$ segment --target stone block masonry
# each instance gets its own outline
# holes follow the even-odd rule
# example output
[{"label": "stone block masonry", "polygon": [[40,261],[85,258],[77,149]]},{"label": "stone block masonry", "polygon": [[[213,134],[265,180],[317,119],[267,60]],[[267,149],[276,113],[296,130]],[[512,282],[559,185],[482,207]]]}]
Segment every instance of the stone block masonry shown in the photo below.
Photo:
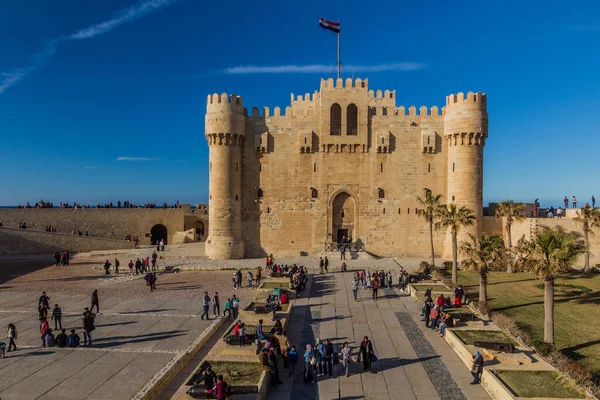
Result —
[{"label": "stone block masonry", "polygon": [[[210,225],[207,242],[207,255],[213,259],[259,257],[272,253],[280,256],[324,253],[325,243],[340,242],[343,238],[363,242],[368,251],[380,256],[425,257],[429,254],[428,228],[421,216],[416,196],[424,196],[424,187],[443,195],[445,202],[468,206],[479,217],[474,226],[460,234],[482,232],[483,149],[488,133],[487,97],[483,93],[471,93],[446,96],[446,107],[396,107],[396,91],[369,90],[367,79],[321,80],[320,89],[311,95],[291,96],[291,104],[283,111],[279,108],[247,111],[239,95],[213,94],[207,98],[206,138],[210,148]],[[434,241],[439,255],[448,253],[445,232],[436,231]]]}]

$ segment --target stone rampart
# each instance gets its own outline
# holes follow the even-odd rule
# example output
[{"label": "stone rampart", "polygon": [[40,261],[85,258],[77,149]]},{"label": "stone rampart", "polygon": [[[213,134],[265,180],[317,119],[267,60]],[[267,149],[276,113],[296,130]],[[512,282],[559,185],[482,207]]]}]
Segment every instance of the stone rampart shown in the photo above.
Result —
[{"label": "stone rampart", "polygon": [[50,225],[60,233],[69,233],[73,230],[83,232],[87,231],[89,235],[98,238],[116,239],[122,241],[129,235],[139,237],[141,244],[150,244],[152,228],[158,225],[163,225],[166,229],[169,243],[177,231],[184,231],[184,215],[191,213],[189,207],[174,209],[115,209],[4,209],[0,209],[0,220],[4,227],[17,228],[19,223],[24,222],[28,225],[26,230],[43,231],[46,226]]},{"label": "stone rampart", "polygon": [[129,249],[134,247],[133,242],[129,242],[122,240],[72,235],[60,233],[54,233],[24,229],[2,227],[0,230],[0,256],[35,254],[47,253],[50,258],[55,250],[67,250],[72,253],[87,252],[98,250],[108,250]]}]

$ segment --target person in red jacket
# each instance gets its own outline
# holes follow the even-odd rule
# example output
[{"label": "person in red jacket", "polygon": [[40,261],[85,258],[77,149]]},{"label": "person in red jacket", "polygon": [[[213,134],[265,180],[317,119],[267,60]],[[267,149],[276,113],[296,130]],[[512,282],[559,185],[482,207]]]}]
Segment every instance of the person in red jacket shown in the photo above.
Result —
[{"label": "person in red jacket", "polygon": [[437,299],[437,304],[439,307],[443,307],[445,302],[445,300],[443,294],[440,294],[438,298]]},{"label": "person in red jacket", "polygon": [[287,293],[284,291],[283,290],[280,296],[280,304],[287,304],[289,303],[289,299]]}]

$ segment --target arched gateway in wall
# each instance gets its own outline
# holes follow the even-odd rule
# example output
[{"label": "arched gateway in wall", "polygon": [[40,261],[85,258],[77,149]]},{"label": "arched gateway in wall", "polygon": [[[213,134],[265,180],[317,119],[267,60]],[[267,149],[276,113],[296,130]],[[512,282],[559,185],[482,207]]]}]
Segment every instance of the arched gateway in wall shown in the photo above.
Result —
[{"label": "arched gateway in wall", "polygon": [[151,228],[150,233],[150,239],[152,244],[154,244],[163,240],[165,245],[168,244],[168,232],[166,226],[161,224],[156,224]]},{"label": "arched gateway in wall", "polygon": [[345,240],[348,241],[356,241],[358,235],[357,206],[357,201],[352,195],[345,191],[341,191],[333,196],[330,205],[330,228],[329,234],[332,242],[336,243],[340,243]]}]

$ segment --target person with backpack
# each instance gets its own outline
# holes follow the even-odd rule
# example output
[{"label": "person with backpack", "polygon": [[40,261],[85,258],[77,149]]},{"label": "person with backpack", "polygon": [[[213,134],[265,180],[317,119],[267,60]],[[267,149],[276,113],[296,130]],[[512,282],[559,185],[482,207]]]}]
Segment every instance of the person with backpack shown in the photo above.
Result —
[{"label": "person with backpack", "polygon": [[73,328],[67,338],[66,347],[73,348],[74,348],[78,347],[80,343],[80,339],[79,334],[78,336]]},{"label": "person with backpack", "polygon": [[92,343],[92,336],[91,332],[95,330],[94,319],[95,321],[95,314],[93,313],[86,307],[83,316],[84,341],[83,346],[91,347]]},{"label": "person with backpack", "polygon": [[10,323],[8,326],[7,337],[9,340],[9,345],[7,351],[9,352],[14,350],[15,352],[17,349],[17,345],[16,347],[15,341],[17,338],[17,332],[16,328],[14,324]]}]

